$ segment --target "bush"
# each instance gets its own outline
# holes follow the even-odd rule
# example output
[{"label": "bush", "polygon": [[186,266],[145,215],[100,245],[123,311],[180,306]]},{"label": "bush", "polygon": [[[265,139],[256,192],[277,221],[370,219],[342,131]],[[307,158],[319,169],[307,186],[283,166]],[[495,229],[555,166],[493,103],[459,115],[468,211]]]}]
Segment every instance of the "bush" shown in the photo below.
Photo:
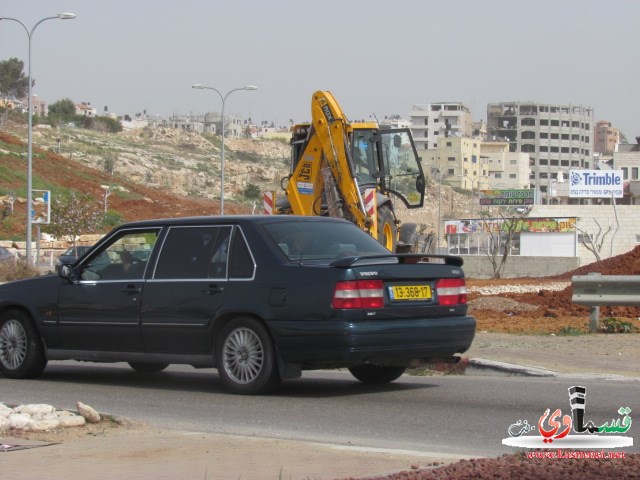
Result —
[{"label": "bush", "polygon": [[5,282],[17,280],[34,277],[39,275],[38,270],[33,266],[28,264],[23,260],[19,260],[16,262],[6,262],[0,263],[0,281]]},{"label": "bush", "polygon": [[602,324],[599,329],[603,333],[635,333],[638,329],[634,325],[629,322],[622,321],[618,319],[611,317],[603,319]]}]

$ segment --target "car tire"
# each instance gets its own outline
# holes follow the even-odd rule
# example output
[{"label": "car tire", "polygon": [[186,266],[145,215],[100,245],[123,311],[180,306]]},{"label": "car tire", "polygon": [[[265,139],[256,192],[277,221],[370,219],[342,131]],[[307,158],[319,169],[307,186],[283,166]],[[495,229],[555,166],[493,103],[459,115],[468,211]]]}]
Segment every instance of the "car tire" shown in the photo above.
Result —
[{"label": "car tire", "polygon": [[395,252],[398,233],[397,226],[395,222],[395,217],[390,207],[385,204],[378,209],[378,215],[377,219],[378,223],[377,227],[378,229],[378,242],[390,251]]},{"label": "car tire", "polygon": [[218,371],[223,384],[234,393],[247,395],[265,393],[273,389],[280,381],[275,352],[270,334],[265,326],[258,320],[247,317],[238,317],[229,322],[221,330],[216,350]]},{"label": "car tire", "polygon": [[400,377],[405,372],[406,367],[387,366],[367,365],[361,365],[349,368],[350,373],[359,381],[366,384],[380,384],[392,382]]},{"label": "car tire", "polygon": [[144,373],[156,373],[165,370],[170,364],[164,363],[152,363],[132,362],[128,362],[130,367],[137,372]]},{"label": "car tire", "polygon": [[44,348],[37,330],[28,315],[19,310],[9,310],[0,317],[0,372],[4,377],[17,379],[34,378],[40,375],[45,368],[47,364]]}]

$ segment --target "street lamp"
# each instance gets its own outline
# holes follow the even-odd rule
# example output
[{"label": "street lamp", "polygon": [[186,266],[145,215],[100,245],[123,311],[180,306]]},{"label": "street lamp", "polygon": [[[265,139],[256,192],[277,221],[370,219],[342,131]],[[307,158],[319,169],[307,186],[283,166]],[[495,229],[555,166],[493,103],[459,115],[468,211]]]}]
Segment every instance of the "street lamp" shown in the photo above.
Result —
[{"label": "street lamp", "polygon": [[60,13],[55,16],[47,17],[41,19],[30,30],[19,20],[15,18],[5,17],[0,17],[0,20],[8,20],[17,22],[23,27],[28,37],[28,147],[27,170],[27,215],[26,246],[26,256],[28,264],[32,264],[31,253],[32,225],[32,211],[33,207],[32,202],[32,151],[33,147],[32,136],[32,118],[33,114],[32,107],[32,84],[31,65],[32,37],[37,26],[47,20],[58,19],[67,20],[76,18],[76,15],[72,13]]},{"label": "street lamp", "polygon": [[221,176],[220,191],[221,189],[220,198],[220,215],[224,215],[224,175],[225,143],[225,122],[224,117],[225,103],[227,98],[232,92],[240,90],[257,90],[258,86],[249,85],[233,89],[229,91],[223,96],[223,94],[215,88],[199,84],[194,84],[191,88],[213,90],[220,96],[222,103],[222,112],[221,110],[222,126],[221,132],[222,136],[221,157]]}]

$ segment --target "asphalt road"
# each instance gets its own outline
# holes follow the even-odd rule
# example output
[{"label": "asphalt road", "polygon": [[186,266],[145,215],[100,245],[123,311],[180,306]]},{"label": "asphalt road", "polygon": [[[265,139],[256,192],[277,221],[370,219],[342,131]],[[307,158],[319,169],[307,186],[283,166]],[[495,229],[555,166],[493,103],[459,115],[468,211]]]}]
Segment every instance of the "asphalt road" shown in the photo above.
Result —
[{"label": "asphalt road", "polygon": [[[535,425],[545,410],[560,408],[563,414],[571,414],[567,388],[574,385],[587,386],[586,418],[598,425],[618,417],[619,407],[631,407],[633,414],[640,411],[640,382],[567,378],[455,376],[404,377],[391,384],[373,387],[360,384],[346,372],[303,372],[303,379],[285,382],[276,393],[268,396],[246,397],[227,394],[213,369],[197,370],[190,367],[174,366],[159,374],[145,375],[134,372],[124,364],[104,365],[52,362],[38,380],[12,380],[0,377],[0,401],[7,404],[48,403],[60,408],[74,409],[77,400],[90,405],[99,411],[140,421],[162,428],[301,440],[369,447],[437,453],[454,453],[467,456],[492,456],[513,452],[513,448],[502,446],[501,440],[508,437],[507,429],[511,424],[524,419]],[[627,434],[639,438],[634,430],[640,431],[634,424]],[[636,439],[635,446],[627,451],[639,451]]]}]

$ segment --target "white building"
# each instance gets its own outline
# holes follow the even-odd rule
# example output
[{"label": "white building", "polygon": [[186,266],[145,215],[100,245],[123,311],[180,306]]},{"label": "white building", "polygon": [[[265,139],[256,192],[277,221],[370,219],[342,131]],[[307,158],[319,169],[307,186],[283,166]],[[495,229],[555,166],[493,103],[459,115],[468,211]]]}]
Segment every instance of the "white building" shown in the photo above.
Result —
[{"label": "white building", "polygon": [[460,102],[437,102],[424,105],[412,105],[410,113],[412,135],[419,155],[421,150],[438,149],[438,139],[451,136],[466,137],[471,137],[473,132],[473,120],[470,110]]}]

